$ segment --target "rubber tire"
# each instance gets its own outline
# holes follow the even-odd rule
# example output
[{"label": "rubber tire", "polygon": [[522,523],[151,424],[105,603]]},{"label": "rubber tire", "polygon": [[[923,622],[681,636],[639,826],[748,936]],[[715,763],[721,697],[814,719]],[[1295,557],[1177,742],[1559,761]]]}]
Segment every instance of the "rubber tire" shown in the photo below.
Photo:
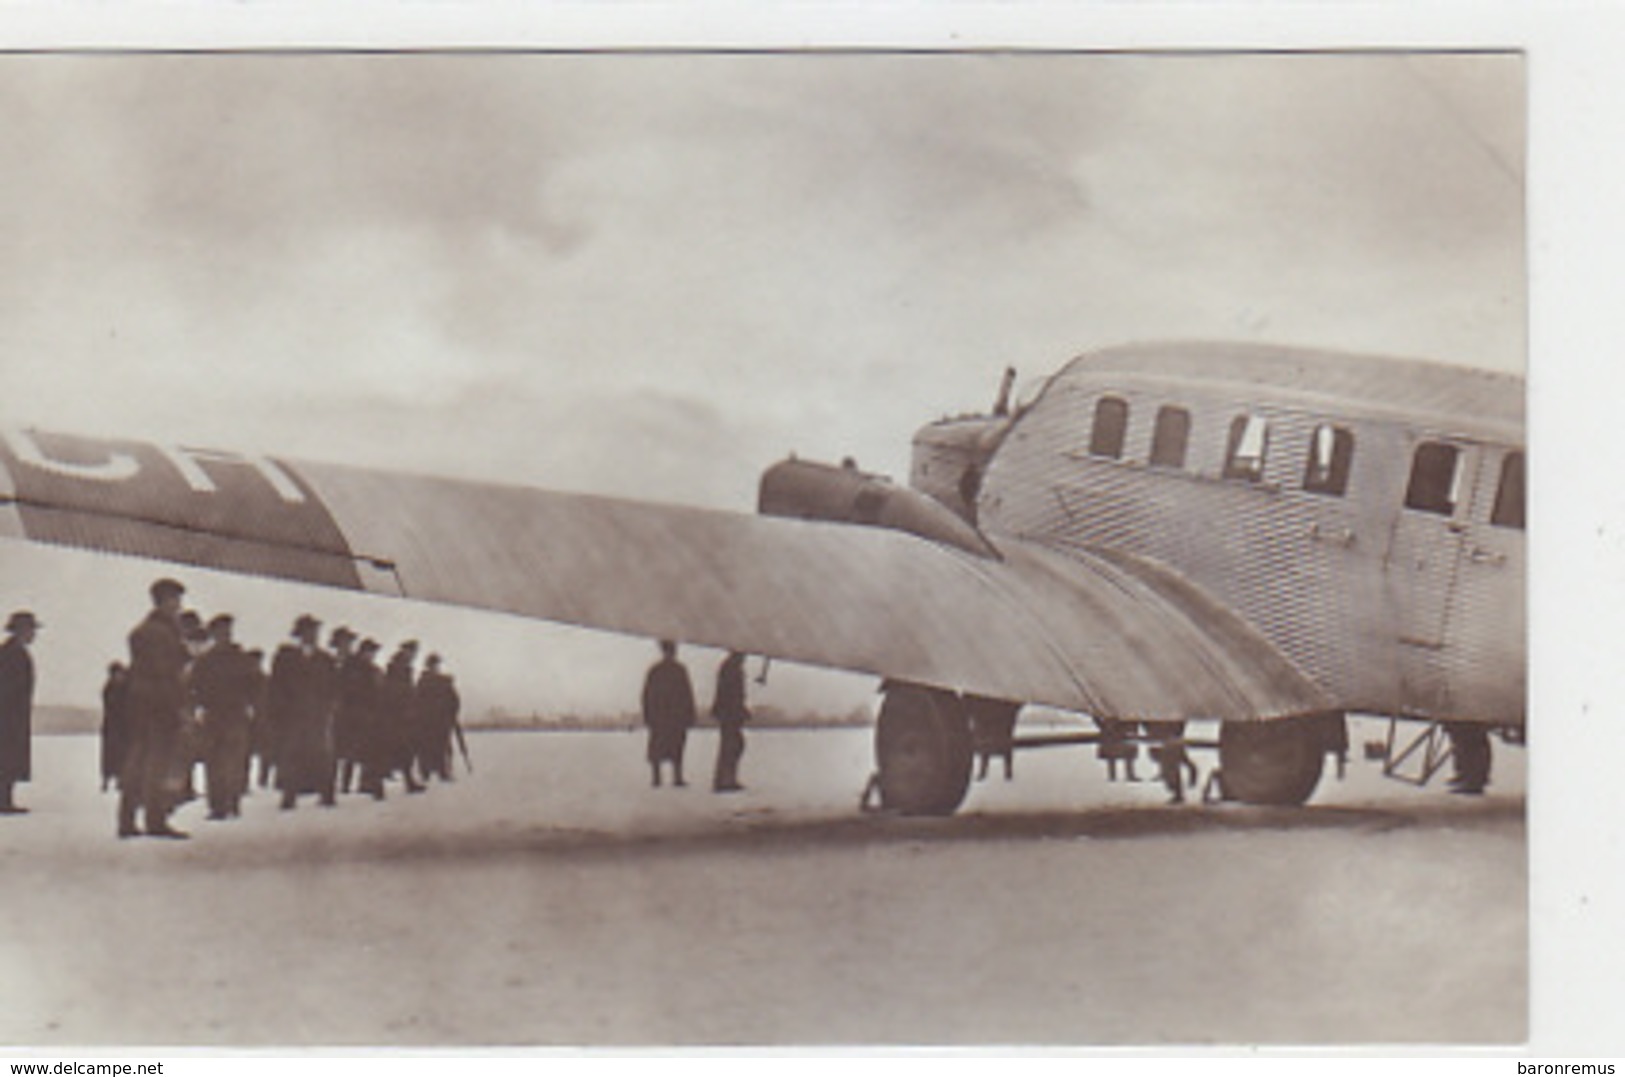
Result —
[{"label": "rubber tire", "polygon": [[951,693],[909,685],[888,687],[878,720],[875,745],[881,807],[907,815],[951,815],[963,801],[970,783],[973,754],[969,723],[960,700]]},{"label": "rubber tire", "polygon": [[1254,805],[1298,806],[1307,802],[1321,778],[1325,755],[1325,737],[1317,716],[1253,722],[1227,722],[1220,728],[1219,755],[1224,794],[1227,798]]}]

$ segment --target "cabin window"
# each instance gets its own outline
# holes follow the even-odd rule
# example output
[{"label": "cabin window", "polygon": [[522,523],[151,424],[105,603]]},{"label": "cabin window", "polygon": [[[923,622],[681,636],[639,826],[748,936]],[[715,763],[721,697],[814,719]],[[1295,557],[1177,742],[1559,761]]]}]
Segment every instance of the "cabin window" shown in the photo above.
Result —
[{"label": "cabin window", "polygon": [[1440,442],[1424,442],[1414,452],[1410,480],[1405,500],[1405,507],[1442,515],[1452,515],[1459,499],[1459,487],[1461,479],[1461,451],[1455,446]]},{"label": "cabin window", "polygon": [[1157,411],[1149,460],[1151,465],[1178,468],[1184,467],[1191,419],[1188,410],[1175,406],[1163,406]]},{"label": "cabin window", "polygon": [[1223,475],[1226,479],[1239,479],[1251,482],[1259,482],[1263,478],[1268,439],[1268,423],[1256,415],[1244,414],[1236,417],[1231,423]]},{"label": "cabin window", "polygon": [[1324,424],[1316,427],[1311,438],[1307,463],[1302,487],[1309,492],[1340,497],[1346,494],[1354,446],[1353,434],[1345,428]]},{"label": "cabin window", "polygon": [[1502,464],[1500,480],[1491,516],[1491,523],[1497,526],[1521,529],[1525,528],[1525,455],[1521,452],[1512,452],[1505,457]]},{"label": "cabin window", "polygon": [[1095,409],[1089,449],[1091,455],[1117,459],[1122,456],[1128,420],[1128,403],[1120,397],[1106,396],[1098,401]]}]

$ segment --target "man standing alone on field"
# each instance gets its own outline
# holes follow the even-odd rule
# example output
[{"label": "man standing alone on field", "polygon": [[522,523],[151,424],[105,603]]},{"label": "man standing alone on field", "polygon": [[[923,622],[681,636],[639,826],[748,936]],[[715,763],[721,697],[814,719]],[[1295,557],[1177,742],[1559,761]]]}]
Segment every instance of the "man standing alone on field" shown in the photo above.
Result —
[{"label": "man standing alone on field", "polygon": [[11,615],[4,627],[8,638],[0,647],[0,814],[23,814],[28,810],[15,804],[13,797],[13,784],[31,779],[31,715],[34,684],[34,667],[27,648],[35,638],[39,623],[29,611],[18,611]]}]

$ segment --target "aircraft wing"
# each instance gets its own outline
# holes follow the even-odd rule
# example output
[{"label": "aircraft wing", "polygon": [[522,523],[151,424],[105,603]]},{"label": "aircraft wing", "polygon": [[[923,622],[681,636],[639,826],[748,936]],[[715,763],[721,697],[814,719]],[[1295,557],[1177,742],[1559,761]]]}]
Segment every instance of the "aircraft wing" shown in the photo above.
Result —
[{"label": "aircraft wing", "polygon": [[14,431],[0,433],[0,536],[498,611],[651,638],[666,638],[1109,717],[1250,719],[1306,713],[1326,707],[1318,691],[1254,630],[1161,567],[1104,551],[1054,551],[1003,539],[1003,560],[984,558],[897,531],[744,514],[138,443]]}]

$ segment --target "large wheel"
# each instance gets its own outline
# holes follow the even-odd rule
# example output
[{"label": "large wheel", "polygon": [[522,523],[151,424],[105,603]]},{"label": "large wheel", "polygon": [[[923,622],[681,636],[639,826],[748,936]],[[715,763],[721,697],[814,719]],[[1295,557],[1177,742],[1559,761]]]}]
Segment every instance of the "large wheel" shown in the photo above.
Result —
[{"label": "large wheel", "polygon": [[973,754],[968,721],[960,700],[950,693],[908,685],[889,686],[879,716],[875,740],[881,805],[887,809],[914,815],[951,815],[963,801],[969,784]]},{"label": "large wheel", "polygon": [[1221,727],[1219,753],[1223,787],[1225,796],[1248,804],[1302,806],[1311,796],[1321,776],[1327,748],[1325,726],[1320,715],[1302,718],[1252,722],[1227,722]]}]

